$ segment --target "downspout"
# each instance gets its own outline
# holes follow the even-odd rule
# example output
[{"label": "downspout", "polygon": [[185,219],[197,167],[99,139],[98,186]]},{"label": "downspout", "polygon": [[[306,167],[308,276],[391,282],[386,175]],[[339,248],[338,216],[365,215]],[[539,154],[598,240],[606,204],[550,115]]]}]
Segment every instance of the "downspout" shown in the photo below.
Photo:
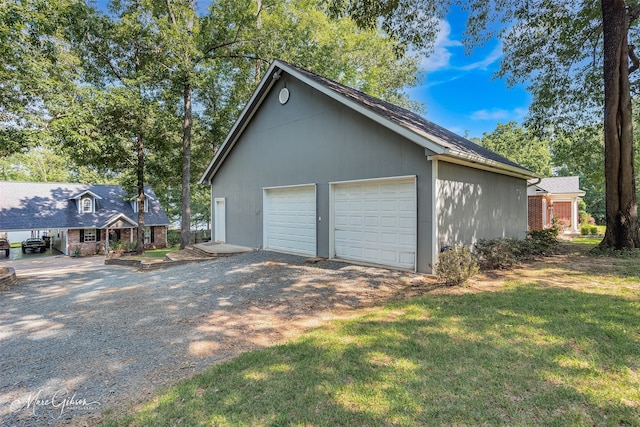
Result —
[{"label": "downspout", "polygon": [[535,186],[536,185],[540,183],[542,179],[541,177],[538,177],[536,182],[529,183],[529,181],[527,187]]}]

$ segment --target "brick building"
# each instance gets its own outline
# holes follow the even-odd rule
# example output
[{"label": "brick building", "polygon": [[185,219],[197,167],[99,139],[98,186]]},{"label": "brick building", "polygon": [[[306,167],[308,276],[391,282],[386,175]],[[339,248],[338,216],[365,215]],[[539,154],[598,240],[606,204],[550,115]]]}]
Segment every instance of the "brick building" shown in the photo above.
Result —
[{"label": "brick building", "polygon": [[540,230],[550,227],[555,219],[560,225],[564,233],[577,233],[579,224],[578,211],[578,203],[585,194],[579,187],[579,177],[574,175],[569,177],[558,177],[544,178],[540,180],[531,180],[528,189],[528,226],[530,230]]},{"label": "brick building", "polygon": [[[137,204],[120,186],[58,183],[40,183],[0,181],[0,233],[23,231],[31,231],[32,235],[51,237],[51,246],[65,255],[86,255],[103,253],[110,248],[127,243],[132,244],[137,240],[138,219]],[[154,192],[150,187],[145,187],[146,198],[144,206],[145,230],[144,240],[146,249],[166,247],[169,221]]]}]

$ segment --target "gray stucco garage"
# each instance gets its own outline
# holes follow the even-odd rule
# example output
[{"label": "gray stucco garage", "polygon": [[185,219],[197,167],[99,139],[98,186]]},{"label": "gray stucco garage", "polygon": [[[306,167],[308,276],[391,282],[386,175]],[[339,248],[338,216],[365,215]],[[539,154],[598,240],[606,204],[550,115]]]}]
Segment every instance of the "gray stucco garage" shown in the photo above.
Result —
[{"label": "gray stucco garage", "polygon": [[294,253],[378,264],[429,273],[442,247],[457,244],[471,245],[479,238],[522,237],[527,229],[527,179],[535,176],[532,172],[411,112],[281,61],[274,61],[199,182],[211,185],[212,218],[215,240],[240,245]]}]

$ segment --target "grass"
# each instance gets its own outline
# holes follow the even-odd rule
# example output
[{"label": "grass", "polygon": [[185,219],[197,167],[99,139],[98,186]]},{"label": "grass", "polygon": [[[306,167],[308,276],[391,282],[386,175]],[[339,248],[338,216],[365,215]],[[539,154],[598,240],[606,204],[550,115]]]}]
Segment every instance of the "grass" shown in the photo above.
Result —
[{"label": "grass", "polygon": [[353,425],[612,425],[640,426],[640,275],[637,260],[571,255],[498,276],[482,276],[471,289],[449,288],[435,290],[420,298],[394,303],[355,320],[336,322],[306,334],[292,342],[245,354],[163,391],[125,418],[105,420],[104,425],[146,426],[197,425],[312,425],[316,426]]},{"label": "grass", "polygon": [[582,236],[578,236],[571,239],[571,243],[573,244],[589,246],[595,247],[597,245],[602,241],[602,236],[596,236],[590,237]]},{"label": "grass", "polygon": [[176,247],[167,248],[150,250],[146,250],[144,256],[144,257],[149,258],[164,258],[167,253],[173,252],[177,251],[180,248],[176,246]]}]

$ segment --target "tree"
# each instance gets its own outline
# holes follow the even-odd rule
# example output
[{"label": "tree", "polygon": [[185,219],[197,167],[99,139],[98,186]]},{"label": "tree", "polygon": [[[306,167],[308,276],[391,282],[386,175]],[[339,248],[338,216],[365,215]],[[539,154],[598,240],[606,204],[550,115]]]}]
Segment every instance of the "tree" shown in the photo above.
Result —
[{"label": "tree", "polygon": [[480,141],[481,145],[489,149],[542,176],[551,176],[551,155],[548,142],[538,137],[524,128],[520,126],[515,122],[510,122],[506,124],[498,124],[495,130],[490,133],[484,133]]},{"label": "tree", "polygon": [[72,0],[16,0],[1,2],[0,9],[0,157],[4,157],[31,147],[39,145],[41,132],[52,118],[47,112],[45,104],[72,85],[76,76],[77,58],[69,53],[66,45],[60,42],[67,21],[65,17],[74,13],[76,2]]},{"label": "tree", "polygon": [[[60,110],[62,119],[54,121],[51,126],[69,154],[90,164],[103,164],[112,170],[125,172],[125,182],[135,182],[138,223],[136,250],[139,254],[144,252],[145,157],[150,147],[160,151],[162,139],[154,141],[149,138],[158,121],[162,119],[162,111],[153,82],[162,70],[157,64],[157,33],[147,25],[149,18],[148,12],[139,1],[117,1],[112,4],[111,12],[115,17],[102,14],[89,7],[84,8],[74,19],[69,29],[71,41],[82,61],[83,68],[82,83],[66,94],[62,101],[49,107],[51,111]],[[71,116],[61,111],[72,111]],[[155,146],[149,142],[159,142]]]},{"label": "tree", "polygon": [[[631,87],[637,85],[636,71],[639,65],[633,47],[638,37],[638,18],[640,14],[640,4],[635,0],[568,1],[562,0],[533,1],[529,0],[497,0],[493,2],[472,0],[468,2],[455,2],[469,12],[466,43],[469,48],[496,35],[503,37],[505,53],[498,76],[507,77],[509,82],[530,82],[529,88],[533,95],[529,122],[540,131],[555,132],[601,122],[604,129],[607,232],[600,245],[605,247],[624,248],[640,247],[633,153],[633,132],[631,98]],[[364,2],[357,0],[326,0],[327,11],[336,16],[350,15],[363,26],[381,25],[390,35],[427,49],[433,41],[435,32],[435,19],[444,17],[453,1],[420,0],[413,2],[394,1]]]}]

